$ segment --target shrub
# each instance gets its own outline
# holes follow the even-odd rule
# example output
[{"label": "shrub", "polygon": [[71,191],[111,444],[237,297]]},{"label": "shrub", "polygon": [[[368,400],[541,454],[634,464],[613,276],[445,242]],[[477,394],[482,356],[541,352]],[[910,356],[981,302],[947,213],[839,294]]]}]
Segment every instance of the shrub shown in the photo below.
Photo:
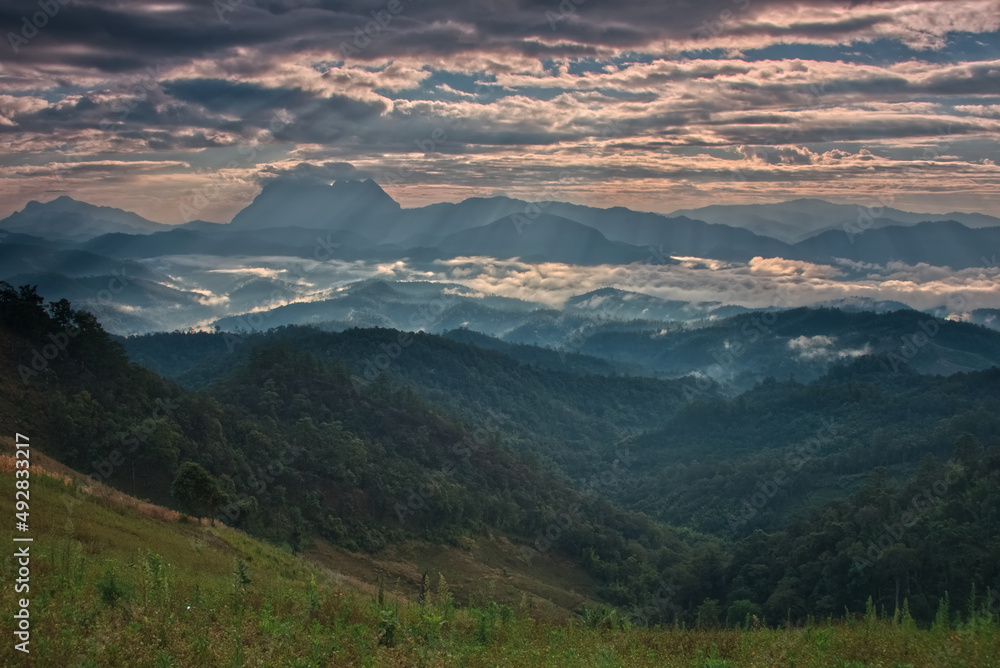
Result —
[{"label": "shrub", "polygon": [[112,607],[118,605],[128,594],[127,590],[123,584],[118,579],[113,568],[108,567],[101,578],[96,585],[101,602],[108,607]]}]

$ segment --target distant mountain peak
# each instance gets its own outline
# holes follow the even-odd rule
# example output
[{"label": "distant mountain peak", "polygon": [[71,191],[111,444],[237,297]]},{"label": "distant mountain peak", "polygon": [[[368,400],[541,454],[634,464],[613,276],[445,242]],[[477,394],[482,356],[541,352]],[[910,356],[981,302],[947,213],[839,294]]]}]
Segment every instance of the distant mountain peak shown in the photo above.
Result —
[{"label": "distant mountain peak", "polygon": [[398,213],[402,207],[372,179],[356,180],[342,179],[330,184],[312,179],[277,178],[267,182],[252,203],[233,218],[232,224],[238,227],[253,229],[294,225],[322,228],[348,220],[353,221],[363,220],[371,217]]},{"label": "distant mountain peak", "polygon": [[21,211],[17,211],[0,222],[0,227],[9,231],[32,235],[51,240],[68,241],[81,241],[112,232],[137,233],[148,233],[169,229],[169,226],[151,221],[135,213],[111,207],[95,205],[64,195],[46,202],[30,200]]},{"label": "distant mountain peak", "polygon": [[53,199],[44,202],[37,200],[32,200],[27,203],[24,210],[35,209],[50,209],[67,210],[65,209],[95,211],[104,210],[123,213],[137,216],[139,215],[112,207],[91,204],[85,201],[78,200],[68,195],[63,194]]},{"label": "distant mountain peak", "polygon": [[275,178],[264,183],[260,194],[288,191],[308,191],[324,195],[328,197],[356,197],[361,196],[380,199],[398,205],[382,188],[377,182],[370,178],[361,180],[353,179],[341,179],[328,183],[310,178]]},{"label": "distant mountain peak", "polygon": [[76,205],[97,208],[93,205],[76,200],[67,195],[62,195],[54,199],[44,202],[37,200],[32,200],[27,203],[22,211],[27,212],[41,209],[58,207],[62,209],[68,206]]},{"label": "distant mountain peak", "polygon": [[391,198],[374,179],[370,178],[360,180],[352,179],[341,179],[334,182],[330,187],[336,189],[344,190],[365,191],[380,194],[391,199]]},{"label": "distant mountain peak", "polygon": [[816,198],[801,198],[782,202],[746,204],[718,204],[696,209],[680,210],[670,213],[670,217],[684,215],[708,222],[731,225],[751,230],[758,234],[795,244],[811,237],[831,231],[843,232],[858,231],[860,216],[871,215],[865,229],[904,225],[911,226],[926,222],[938,223],[953,220],[971,228],[998,226],[1000,220],[983,214],[931,214],[905,211],[889,207],[879,207],[872,202],[836,203]]},{"label": "distant mountain peak", "polygon": [[340,197],[355,197],[382,206],[386,206],[398,210],[401,206],[372,178],[361,180],[338,180],[330,186],[331,192]]}]

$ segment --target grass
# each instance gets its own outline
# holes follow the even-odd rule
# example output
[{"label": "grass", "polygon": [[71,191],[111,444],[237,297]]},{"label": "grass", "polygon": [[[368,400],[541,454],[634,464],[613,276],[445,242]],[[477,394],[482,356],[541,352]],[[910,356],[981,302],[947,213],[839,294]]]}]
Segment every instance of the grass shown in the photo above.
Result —
[{"label": "grass", "polygon": [[[68,667],[331,666],[646,666],[716,668],[735,666],[877,666],[891,668],[926,666],[1000,667],[1000,628],[987,613],[966,624],[954,624],[944,615],[932,629],[920,629],[904,619],[881,619],[871,611],[865,617],[790,629],[642,629],[609,610],[591,608],[567,623],[549,618],[529,597],[503,604],[485,594],[472,597],[468,606],[457,606],[447,581],[463,574],[432,575],[430,591],[423,606],[370,583],[360,582],[225,527],[202,525],[140,503],[122,503],[120,498],[79,492],[68,475],[41,476],[33,469],[32,492],[31,654],[27,657],[13,649],[14,565],[10,558],[0,561],[5,584],[2,607],[0,664]],[[0,489],[13,490],[11,467],[0,465]],[[12,513],[10,494],[4,493],[3,509]]]}]

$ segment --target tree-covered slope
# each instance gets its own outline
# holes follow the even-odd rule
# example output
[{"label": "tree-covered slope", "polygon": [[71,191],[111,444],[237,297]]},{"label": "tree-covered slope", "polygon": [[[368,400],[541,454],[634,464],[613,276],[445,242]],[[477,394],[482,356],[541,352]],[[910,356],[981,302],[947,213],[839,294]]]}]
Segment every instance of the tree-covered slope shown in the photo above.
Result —
[{"label": "tree-covered slope", "polygon": [[[406,385],[426,399],[442,407],[474,427],[507,432],[513,448],[554,462],[563,473],[574,477],[596,473],[614,459],[616,446],[625,436],[658,426],[688,401],[684,389],[694,382],[591,373],[590,359],[567,355],[569,369],[554,369],[559,353],[517,345],[516,351],[486,349],[447,337],[382,329],[356,329],[332,333],[305,327],[286,327],[263,334],[236,335],[228,333],[160,334],[132,337],[122,341],[135,360],[186,385],[197,388],[230,373],[235,366],[244,362],[255,346],[279,343],[349,368],[352,382],[362,388],[382,377]],[[704,395],[712,396],[713,385],[704,386]]]},{"label": "tree-covered slope", "polygon": [[[391,384],[384,376],[369,384],[355,383],[343,364],[322,360],[279,339],[253,348],[227,375],[201,391],[185,390],[132,363],[89,314],[72,311],[66,302],[44,309],[31,290],[0,286],[3,343],[4,428],[35,432],[46,453],[121,488],[195,514],[213,516],[297,551],[315,536],[354,549],[376,550],[412,536],[452,543],[462,535],[494,531],[511,536],[522,546],[520,555],[527,562],[559,553],[579,562],[604,584],[602,595],[616,604],[636,604],[673,567],[698,572],[703,550],[717,550],[712,539],[673,529],[617,508],[596,494],[585,494],[538,466],[535,458],[506,447],[504,428],[474,430],[405,387]],[[67,343],[37,374],[19,378],[14,370],[29,368],[35,352],[65,334]],[[706,595],[696,580],[685,594],[688,605]]]},{"label": "tree-covered slope", "polygon": [[[185,389],[132,362],[94,319],[63,302],[44,307],[31,290],[0,285],[0,412],[5,430],[31,431],[43,451],[114,485],[193,514],[212,516],[295,551],[320,539],[354,550],[376,551],[412,538],[455,545],[466,536],[502,535],[513,541],[527,565],[556,558],[573,560],[599,583],[597,595],[644,621],[737,623],[754,614],[770,623],[863,608],[869,597],[888,609],[911,599],[914,617],[928,623],[948,595],[974,601],[973,590],[1000,589],[998,450],[998,370],[928,377],[893,367],[888,357],[866,356],[808,384],[767,380],[735,399],[718,396],[710,384],[556,372],[465,343],[389,330],[362,330],[331,334],[297,327],[227,342],[226,335],[192,334],[134,338],[164,364],[202,374],[200,389]],[[362,375],[368,362],[383,370],[369,380]]]},{"label": "tree-covered slope", "polygon": [[[732,400],[695,401],[660,427],[625,443],[637,461],[637,476],[614,496],[627,507],[642,510],[662,520],[720,534],[746,535],[756,528],[777,529],[804,510],[855,491],[864,475],[876,467],[887,467],[900,477],[910,474],[926,454],[944,460],[951,456],[956,438],[967,432],[987,445],[1000,442],[1000,369],[944,377],[920,375],[912,372],[893,373],[889,360],[866,356],[807,384],[771,379]],[[767,506],[748,512],[746,503],[764,485],[769,489]]]}]

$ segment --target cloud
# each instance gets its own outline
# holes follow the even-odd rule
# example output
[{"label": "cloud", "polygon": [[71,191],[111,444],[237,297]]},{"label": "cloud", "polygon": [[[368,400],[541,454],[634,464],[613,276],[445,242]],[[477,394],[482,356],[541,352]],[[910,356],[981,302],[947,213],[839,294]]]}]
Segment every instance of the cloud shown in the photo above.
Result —
[{"label": "cloud", "polygon": [[265,181],[274,178],[303,179],[309,179],[329,183],[342,179],[351,180],[363,180],[367,178],[374,178],[373,174],[360,170],[348,162],[330,162],[317,164],[306,162],[301,162],[287,167],[267,166],[260,171],[260,178]]},{"label": "cloud", "polygon": [[855,349],[836,349],[837,338],[824,335],[808,336],[802,335],[788,341],[788,348],[797,354],[798,358],[805,361],[826,361],[834,359],[844,359],[858,357],[871,354],[872,350],[871,345],[866,343],[863,347]]},{"label": "cloud", "polygon": [[[755,273],[750,263],[732,263],[712,268],[703,263],[672,265],[639,264],[626,266],[574,266],[557,263],[528,264],[482,257],[457,258],[426,263],[399,261],[380,263],[332,261],[320,264],[293,258],[254,258],[251,265],[236,258],[179,257],[151,260],[154,271],[184,278],[184,289],[203,289],[215,294],[225,294],[237,279],[249,274],[270,276],[299,285],[299,300],[324,299],[331,289],[351,281],[374,277],[396,280],[420,280],[459,284],[480,294],[513,297],[560,309],[567,299],[607,286],[670,300],[732,304],[755,308],[772,306],[795,307],[853,297],[900,301],[918,309],[932,309],[948,305],[961,306],[961,314],[976,308],[1000,308],[1000,293],[994,288],[1000,279],[1000,268],[983,268],[940,277],[933,276],[848,278],[832,276],[803,276],[784,272],[763,274]],[[864,349],[836,350],[836,341],[802,340],[789,348],[802,351],[827,350],[832,357],[865,355]]]},{"label": "cloud", "polygon": [[788,260],[781,258],[763,258],[758,256],[751,259],[748,266],[751,272],[755,274],[779,277],[828,278],[834,278],[842,275],[841,271],[835,267],[794,260]]},{"label": "cloud", "polygon": [[825,359],[829,356],[829,352],[836,342],[836,338],[824,335],[820,335],[809,337],[803,335],[788,341],[788,345],[789,349],[796,352],[799,358],[804,360]]},{"label": "cloud", "polygon": [[[250,259],[208,256],[170,256],[143,261],[153,272],[170,277],[172,288],[202,295],[201,303],[215,305],[211,312],[198,309],[180,312],[151,309],[147,315],[175,326],[186,317],[183,326],[204,324],[224,313],[269,309],[278,303],[323,300],[348,283],[377,276],[391,280],[415,280],[457,284],[475,295],[496,295],[516,298],[560,309],[568,299],[606,286],[669,300],[760,308],[771,306],[796,307],[852,297],[899,301],[917,309],[943,309],[942,313],[959,320],[976,308],[1000,308],[1000,268],[990,267],[937,276],[923,267],[906,279],[900,273],[906,269],[898,266],[891,277],[876,275],[858,277],[806,276],[785,273],[754,273],[750,263],[715,264],[693,261],[672,265],[638,264],[627,266],[574,266],[557,263],[528,264],[482,257],[457,258],[426,263],[409,261],[377,262],[331,260],[323,263],[288,257],[257,257]],[[789,352],[804,359],[835,359],[867,354],[867,348],[839,348],[834,338],[803,336],[789,341]],[[257,300],[229,298],[251,278],[266,278],[280,283],[284,287],[276,302],[271,289],[262,291]]]},{"label": "cloud", "polygon": [[820,153],[803,146],[790,145],[786,146],[749,146],[741,145],[736,148],[736,152],[747,161],[753,164],[780,165],[838,165],[842,166],[850,164],[865,163],[879,159],[867,149],[863,148],[856,153],[840,149],[834,149]]},{"label": "cloud", "polygon": [[[605,287],[613,287],[672,300],[699,302],[715,301],[757,308],[771,306],[794,307],[857,296],[899,301],[918,309],[936,308],[949,301],[965,304],[966,310],[1000,306],[1000,294],[994,287],[1000,279],[1000,268],[985,268],[954,273],[943,272],[941,277],[926,275],[848,278],[826,270],[810,271],[808,263],[798,263],[777,258],[757,259],[746,264],[731,263],[711,269],[708,263],[685,262],[679,265],[646,265],[579,267],[550,263],[534,265],[483,258],[457,258],[419,267],[420,279],[461,283],[483,293],[516,297],[557,307],[570,297]],[[393,268],[394,277],[416,276],[415,267],[397,263]],[[960,302],[953,298],[959,294],[963,295]],[[769,267],[768,271],[760,272],[762,266]]]},{"label": "cloud", "polygon": [[0,125],[15,127],[18,125],[16,118],[21,115],[33,114],[49,107],[49,103],[44,99],[27,95],[22,96],[0,95]]},{"label": "cloud", "polygon": [[[411,173],[392,193],[408,205],[499,190],[525,197],[542,183],[563,185],[573,201],[665,211],[712,201],[755,201],[776,195],[840,198],[890,182],[928,150],[936,151],[928,177],[900,192],[900,203],[959,200],[963,209],[998,212],[995,195],[1000,179],[992,154],[1000,145],[1000,61],[996,61],[1000,8],[998,0],[881,0],[833,7],[826,0],[762,0],[715,3],[586,2],[562,17],[559,3],[542,0],[475,0],[463,3],[403,0],[394,14],[385,2],[344,3],[327,0],[274,0],[225,4],[183,0],[157,5],[82,2],[65,5],[19,52],[0,50],[5,75],[0,81],[0,164],[6,169],[81,157],[89,161],[121,159],[122,168],[100,180],[70,177],[57,185],[38,175],[35,192],[66,191],[84,199],[118,187],[120,205],[153,206],[136,191],[164,193],[160,219],[177,221],[169,188],[199,180],[215,189],[210,172],[235,161],[240,165],[209,213],[228,219],[254,195],[244,185],[275,173],[326,178],[348,163],[362,174]],[[178,169],[138,184],[124,163],[134,160],[177,162]],[[0,18],[13,27],[38,10],[34,0],[12,0],[0,8]],[[19,209],[31,189],[5,180],[0,208]],[[428,139],[443,131],[445,137],[427,151]]]}]

